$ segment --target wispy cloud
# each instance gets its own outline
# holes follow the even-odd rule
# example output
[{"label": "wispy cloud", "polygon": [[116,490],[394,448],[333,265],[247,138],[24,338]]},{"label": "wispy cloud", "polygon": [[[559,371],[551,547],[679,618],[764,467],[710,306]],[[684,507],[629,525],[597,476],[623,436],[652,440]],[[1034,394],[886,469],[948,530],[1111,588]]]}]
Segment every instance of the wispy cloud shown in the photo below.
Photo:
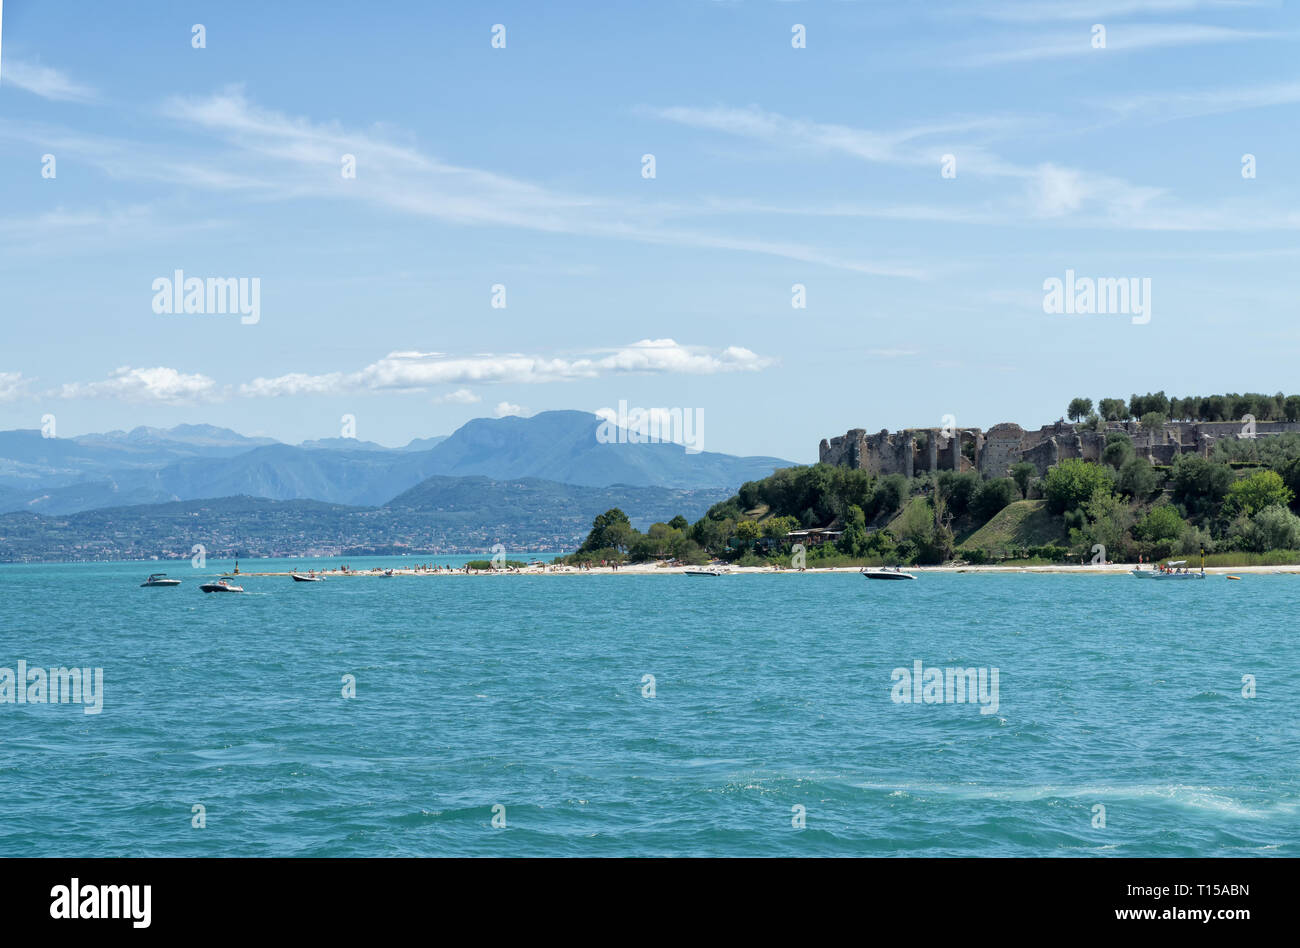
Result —
[{"label": "wispy cloud", "polygon": [[[887,261],[855,259],[850,255],[792,241],[665,227],[660,223],[666,209],[653,203],[566,193],[501,174],[448,163],[374,133],[347,131],[336,123],[318,123],[257,107],[238,88],[205,98],[171,98],[163,106],[163,115],[176,123],[220,137],[235,154],[224,162],[196,162],[209,180],[190,175],[194,186],[248,186],[249,154],[261,158],[262,190],[277,198],[313,197],[363,201],[395,212],[468,225],[495,226],[638,242],[759,254],[881,276],[919,278],[925,275],[919,267]],[[340,172],[342,155],[356,157],[356,178],[344,179]],[[177,173],[183,166],[172,160],[167,170]]]},{"label": "wispy cloud", "polygon": [[93,102],[98,96],[93,88],[76,81],[60,70],[11,58],[4,59],[0,81],[6,86],[13,86],[50,100],[83,103]]},{"label": "wispy cloud", "polygon": [[[1055,60],[1086,56],[1098,57],[1155,48],[1216,44],[1286,38],[1282,33],[1193,24],[1117,24],[1107,28],[1105,48],[1093,48],[1091,32],[1085,27],[1068,32],[1030,37],[1007,37],[999,48],[973,54],[958,62],[968,66],[987,66],[1043,60]],[[988,47],[991,41],[983,40],[980,47]]]},{"label": "wispy cloud", "polygon": [[970,137],[974,134],[1004,133],[1023,124],[1024,120],[1006,116],[970,117],[951,121],[926,123],[895,130],[883,131],[796,118],[763,110],[752,105],[744,108],[728,107],[699,108],[679,106],[660,108],[644,107],[638,111],[660,119],[691,127],[757,140],[794,150],[812,150],[842,154],[875,163],[900,165],[935,164],[956,140],[962,140],[962,169],[984,173],[1011,173],[1009,169]]},{"label": "wispy cloud", "polygon": [[[1046,162],[1031,166],[1004,160],[982,145],[969,143],[919,146],[919,140],[936,135],[1010,128],[1015,122],[1005,118],[975,119],[922,125],[890,133],[792,118],[751,107],[698,109],[675,107],[652,112],[663,119],[728,134],[763,140],[779,147],[810,148],[844,154],[870,163],[928,167],[937,175],[941,153],[949,147],[958,155],[959,174],[1011,179],[1021,182],[1020,194],[1000,197],[997,209],[985,208],[972,212],[956,206],[902,207],[851,210],[843,206],[838,213],[896,219],[1008,223],[1046,218],[1063,218],[1085,210],[1090,218],[1125,227],[1145,213],[1151,203],[1164,193],[1163,189],[1129,184],[1122,180]],[[826,209],[808,207],[803,213],[824,214]]]},{"label": "wispy cloud", "polygon": [[494,411],[495,417],[520,416],[524,413],[524,409],[519,405],[511,403],[507,401],[502,401],[497,404]]},{"label": "wispy cloud", "polygon": [[953,4],[945,8],[945,14],[951,16],[972,16],[998,21],[1022,23],[1056,21],[1081,21],[1098,22],[1109,18],[1120,19],[1134,16],[1165,15],[1203,11],[1211,12],[1239,10],[1278,4],[1248,0],[1114,0],[1095,2],[1080,2],[1074,0],[1035,0],[1031,2],[1008,2],[1004,0],[993,0],[993,2]]},{"label": "wispy cloud", "polygon": [[1154,92],[1104,100],[1096,104],[1115,112],[1120,118],[1165,121],[1198,116],[1227,113],[1281,105],[1292,105],[1300,103],[1300,82],[1287,82],[1230,89],[1211,89],[1181,92]]},{"label": "wispy cloud", "polygon": [[674,374],[697,375],[759,371],[773,362],[743,347],[732,346],[715,352],[679,344],[672,339],[644,340],[609,351],[578,358],[545,357],[516,354],[453,358],[440,353],[395,352],[357,372],[318,374],[292,373],[272,378],[258,378],[239,387],[241,394],[250,398],[314,394],[369,393],[420,391],[439,384],[492,383],[534,384],[592,378],[617,374]]}]

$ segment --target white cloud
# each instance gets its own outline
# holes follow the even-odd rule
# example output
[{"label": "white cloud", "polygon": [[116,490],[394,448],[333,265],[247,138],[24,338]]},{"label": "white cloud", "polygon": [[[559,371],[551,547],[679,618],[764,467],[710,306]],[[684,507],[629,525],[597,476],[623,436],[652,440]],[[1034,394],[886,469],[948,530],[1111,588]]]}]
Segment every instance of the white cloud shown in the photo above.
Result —
[{"label": "white cloud", "polygon": [[0,372],[0,403],[14,401],[27,395],[30,384],[30,380],[24,378],[21,372]]},{"label": "white cloud", "polygon": [[465,384],[508,383],[533,384],[591,378],[616,374],[682,374],[705,375],[743,371],[759,371],[771,365],[773,360],[738,346],[730,346],[716,352],[682,345],[671,339],[647,339],[612,350],[571,358],[548,357],[519,354],[449,357],[440,353],[394,352],[357,372],[315,375],[292,373],[273,378],[258,378],[240,387],[240,394],[251,397],[368,392],[419,391],[438,384]]},{"label": "white cloud", "polygon": [[107,380],[87,383],[70,383],[63,385],[60,394],[63,398],[108,398],[131,402],[187,403],[214,400],[218,394],[215,382],[202,374],[186,374],[168,367],[138,368],[122,367],[114,371]]},{"label": "white cloud", "polygon": [[522,414],[523,410],[521,406],[505,401],[498,403],[495,409],[495,416],[499,418],[509,416],[518,416]]},{"label": "white cloud", "polygon": [[47,99],[56,101],[83,102],[93,101],[96,96],[95,90],[73,80],[60,70],[8,58],[4,60],[0,81],[5,85],[12,85]]},{"label": "white cloud", "polygon": [[474,404],[481,401],[481,397],[477,395],[465,388],[462,388],[452,392],[438,397],[435,402],[441,403],[465,405]]}]

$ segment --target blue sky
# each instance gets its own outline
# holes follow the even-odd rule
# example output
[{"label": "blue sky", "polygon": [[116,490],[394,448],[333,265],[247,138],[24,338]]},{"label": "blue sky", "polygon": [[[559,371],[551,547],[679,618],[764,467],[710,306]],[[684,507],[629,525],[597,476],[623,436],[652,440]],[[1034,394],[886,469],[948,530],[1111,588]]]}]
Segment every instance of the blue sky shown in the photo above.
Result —
[{"label": "blue sky", "polygon": [[[1053,422],[1072,396],[1296,390],[1300,136],[1297,15],[1281,3],[1151,0],[931,3],[721,2],[424,4],[60,3],[6,0],[0,69],[0,428],[32,428],[54,413],[60,434],[204,421],[292,441],[339,435],[342,415],[355,415],[358,438],[392,444],[450,431],[471,417],[562,408],[678,407],[703,413],[706,450],[814,460],[818,441],[853,427],[886,427]],[[1044,282],[1070,269],[1083,276],[1151,279],[1151,319],[1043,313]],[[152,282],[181,269],[187,276],[260,279],[260,322],[244,326],[237,315],[156,315]],[[793,284],[806,286],[807,308],[791,307]],[[356,155],[356,179],[340,174],[343,154]],[[806,49],[791,46],[793,24],[806,27]],[[506,308],[492,308],[492,285],[505,285]],[[206,48],[192,48],[192,25],[204,24]],[[505,25],[506,48],[492,48],[493,25]],[[941,176],[942,155],[955,156],[956,177]],[[1242,177],[1244,154],[1255,155],[1257,177]],[[43,155],[54,155],[56,177],[42,177]],[[655,178],[642,176],[644,154],[655,155]],[[1105,26],[1106,48],[1094,48],[1093,25]]]}]

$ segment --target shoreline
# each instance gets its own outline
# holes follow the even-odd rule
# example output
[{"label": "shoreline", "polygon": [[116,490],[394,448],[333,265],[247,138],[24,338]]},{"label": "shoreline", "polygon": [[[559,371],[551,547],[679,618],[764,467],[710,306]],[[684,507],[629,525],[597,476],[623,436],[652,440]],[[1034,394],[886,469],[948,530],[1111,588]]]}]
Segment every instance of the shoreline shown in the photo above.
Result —
[{"label": "shoreline", "polygon": [[[613,567],[607,566],[585,569],[569,566],[545,566],[511,569],[466,571],[462,569],[437,571],[393,568],[391,575],[378,568],[370,570],[316,570],[315,575],[333,578],[394,578],[400,576],[423,577],[520,575],[525,576],[560,575],[684,575],[686,570],[700,567],[659,566],[652,563]],[[1058,564],[1043,566],[931,566],[908,567],[904,570],[917,575],[974,573],[997,574],[1015,574],[1126,575],[1139,564],[1117,564],[1068,566]],[[811,567],[801,570],[789,568],[723,566],[724,575],[858,573],[864,568],[859,566]],[[1272,574],[1284,573],[1300,575],[1300,565],[1278,566],[1207,566],[1204,571],[1208,575]],[[240,577],[291,577],[295,571],[274,571],[270,572],[239,572]],[[1200,567],[1189,570],[1199,573]]]}]

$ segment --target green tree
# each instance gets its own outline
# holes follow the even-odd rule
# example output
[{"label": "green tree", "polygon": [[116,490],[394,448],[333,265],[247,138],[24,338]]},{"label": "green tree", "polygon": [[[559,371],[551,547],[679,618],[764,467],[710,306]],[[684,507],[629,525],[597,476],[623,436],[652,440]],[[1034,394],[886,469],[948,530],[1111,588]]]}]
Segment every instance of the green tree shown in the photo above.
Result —
[{"label": "green tree", "polygon": [[1194,516],[1210,515],[1216,512],[1234,481],[1234,473],[1227,466],[1196,455],[1180,455],[1173,464],[1170,478],[1173,500]]},{"label": "green tree", "polygon": [[1155,559],[1167,558],[1188,528],[1188,526],[1173,506],[1167,504],[1152,508],[1133,528],[1133,535],[1148,556]]},{"label": "green tree", "polygon": [[791,531],[798,529],[799,524],[796,518],[789,516],[770,517],[762,523],[762,535],[767,538],[782,539]]},{"label": "green tree", "polygon": [[677,531],[686,531],[689,527],[689,523],[685,517],[679,514],[674,517],[668,522],[668,526]]},{"label": "green tree", "polygon": [[931,500],[918,498],[908,505],[900,517],[898,527],[900,552],[909,547],[915,550],[914,556],[917,562],[932,564],[941,563],[952,555],[953,537],[948,522],[946,504],[941,493],[937,492]]},{"label": "green tree", "polygon": [[872,496],[870,510],[864,509],[872,519],[883,515],[890,514],[901,509],[908,495],[907,479],[901,475],[893,474],[880,478],[877,482]]},{"label": "green tree", "polygon": [[1118,488],[1122,493],[1139,501],[1145,500],[1156,490],[1156,475],[1152,466],[1146,459],[1132,456],[1120,467],[1118,477]]},{"label": "green tree", "polygon": [[1253,547],[1260,552],[1266,552],[1270,550],[1300,550],[1300,519],[1286,507],[1281,505],[1272,505],[1261,509],[1254,516],[1247,534]]},{"label": "green tree", "polygon": [[971,503],[981,484],[980,476],[974,472],[963,472],[945,471],[940,473],[937,484],[939,493],[943,496],[949,511],[954,517],[963,517],[970,511]]},{"label": "green tree", "polygon": [[1017,485],[1011,478],[995,478],[984,482],[977,491],[971,505],[972,514],[977,522],[985,524],[999,512],[1016,499]]},{"label": "green tree", "polygon": [[1133,522],[1133,513],[1128,504],[1111,492],[1108,486],[1098,486],[1093,493],[1081,506],[1078,512],[1084,516],[1082,526],[1070,530],[1072,542],[1086,555],[1093,553],[1096,545],[1104,546],[1108,560],[1119,561],[1127,557],[1129,545],[1129,531]]},{"label": "green tree", "polygon": [[1092,400],[1088,398],[1075,397],[1070,401],[1067,410],[1067,417],[1076,422],[1078,422],[1092,411],[1093,405]]},{"label": "green tree", "polygon": [[843,533],[838,543],[838,547],[841,552],[849,556],[861,556],[867,544],[867,535],[865,514],[859,506],[851,505],[847,514]]},{"label": "green tree", "polygon": [[1148,411],[1141,416],[1140,423],[1143,430],[1158,432],[1162,431],[1164,426],[1167,422],[1167,418],[1164,413],[1156,411]]},{"label": "green tree", "polygon": [[1267,507],[1278,505],[1285,506],[1293,499],[1294,495],[1277,472],[1270,470],[1261,470],[1235,482],[1229,490],[1225,503],[1225,512],[1231,514],[1242,512],[1250,516]]},{"label": "green tree", "polygon": [[594,518],[592,528],[586,540],[580,548],[578,552],[594,552],[600,550],[611,549],[621,551],[626,550],[635,533],[626,514],[620,508],[612,508]]},{"label": "green tree", "polygon": [[1102,462],[1118,471],[1128,460],[1134,456],[1134,450],[1131,438],[1125,432],[1111,432],[1107,437],[1107,443],[1102,454]]},{"label": "green tree", "polygon": [[1037,475],[1037,467],[1030,462],[1021,461],[1011,467],[1010,474],[1019,489],[1023,499],[1027,499],[1027,495],[1030,484]]},{"label": "green tree", "polygon": [[1112,473],[1106,468],[1078,459],[1066,459],[1050,469],[1042,483],[1042,489],[1050,510],[1058,514],[1072,509],[1088,501],[1099,490],[1109,494],[1113,489]]},{"label": "green tree", "polygon": [[1102,398],[1098,405],[1098,411],[1106,421],[1118,422],[1125,421],[1131,417],[1128,405],[1123,398]]}]

